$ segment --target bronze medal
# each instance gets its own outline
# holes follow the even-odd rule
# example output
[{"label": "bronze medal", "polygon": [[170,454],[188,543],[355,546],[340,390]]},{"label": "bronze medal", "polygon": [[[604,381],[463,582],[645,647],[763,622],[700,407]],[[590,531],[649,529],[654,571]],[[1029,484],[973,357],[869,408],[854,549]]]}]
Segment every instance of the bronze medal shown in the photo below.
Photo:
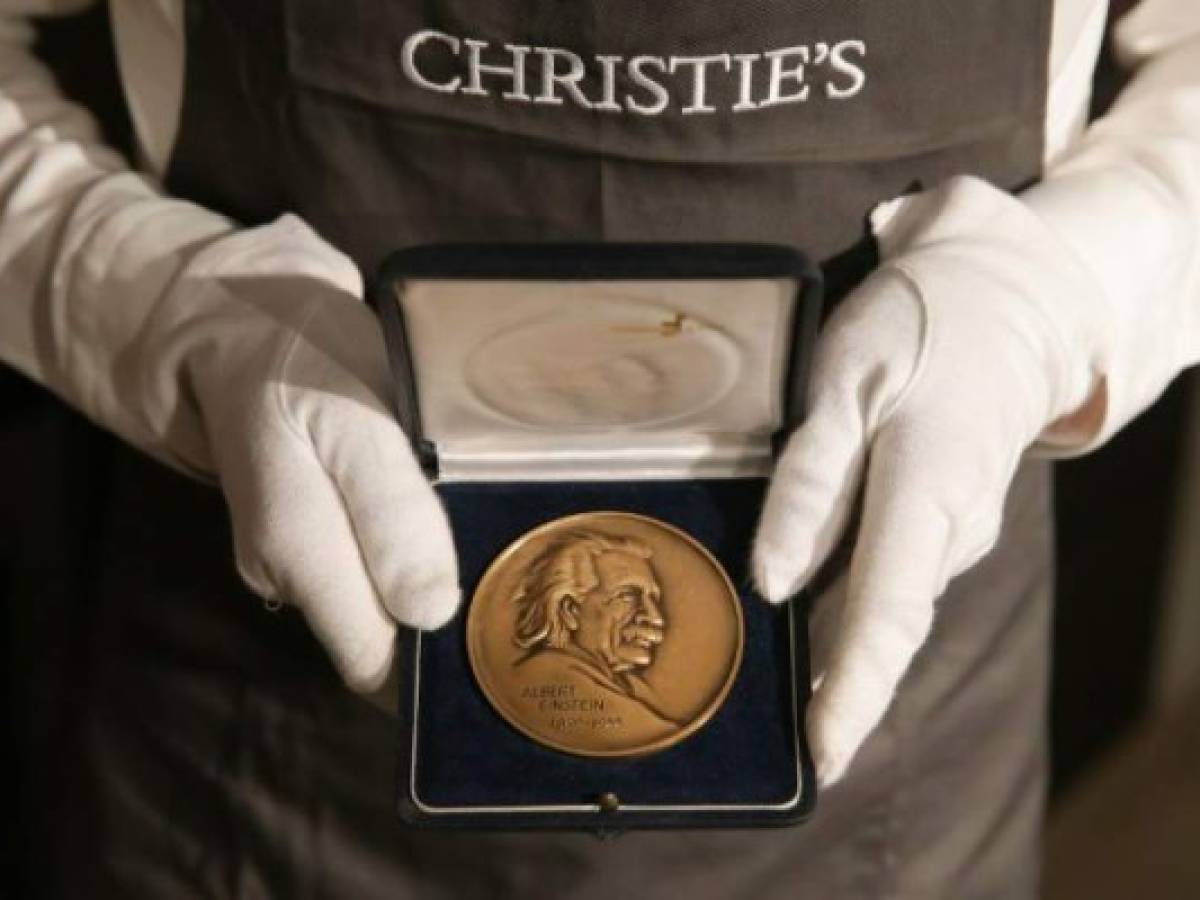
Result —
[{"label": "bronze medal", "polygon": [[621,512],[593,512],[558,519],[527,533],[502,552],[485,573],[472,599],[467,625],[468,656],[476,679],[496,711],[522,734],[556,749],[585,756],[626,757],[667,749],[700,729],[721,706],[736,677],[742,653],[743,625],[739,596],[721,566],[704,547],[679,529],[648,517]]}]

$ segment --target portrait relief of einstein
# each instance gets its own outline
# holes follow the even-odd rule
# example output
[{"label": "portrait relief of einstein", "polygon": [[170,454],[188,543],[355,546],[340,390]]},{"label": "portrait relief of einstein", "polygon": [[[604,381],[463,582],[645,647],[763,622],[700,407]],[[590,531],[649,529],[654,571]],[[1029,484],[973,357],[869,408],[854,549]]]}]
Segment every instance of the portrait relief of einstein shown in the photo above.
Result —
[{"label": "portrait relief of einstein", "polygon": [[514,596],[517,612],[514,640],[526,653],[515,663],[532,684],[579,683],[595,688],[595,696],[602,700],[604,714],[620,716],[625,725],[663,731],[681,726],[663,712],[653,689],[642,675],[653,664],[654,652],[666,634],[660,585],[651,562],[652,552],[642,541],[579,529],[558,537],[534,558]]}]

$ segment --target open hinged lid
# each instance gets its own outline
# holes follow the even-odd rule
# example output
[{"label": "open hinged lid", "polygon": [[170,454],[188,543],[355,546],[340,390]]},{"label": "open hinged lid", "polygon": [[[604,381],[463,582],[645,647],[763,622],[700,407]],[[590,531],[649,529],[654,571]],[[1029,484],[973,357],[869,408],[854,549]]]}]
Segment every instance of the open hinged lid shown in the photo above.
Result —
[{"label": "open hinged lid", "polygon": [[443,481],[634,480],[761,475],[769,471],[773,438],[800,419],[805,355],[810,351],[820,305],[820,276],[806,259],[789,248],[763,245],[695,244],[539,245],[440,245],[400,251],[386,263],[375,292],[397,381],[398,417],[427,465]]}]

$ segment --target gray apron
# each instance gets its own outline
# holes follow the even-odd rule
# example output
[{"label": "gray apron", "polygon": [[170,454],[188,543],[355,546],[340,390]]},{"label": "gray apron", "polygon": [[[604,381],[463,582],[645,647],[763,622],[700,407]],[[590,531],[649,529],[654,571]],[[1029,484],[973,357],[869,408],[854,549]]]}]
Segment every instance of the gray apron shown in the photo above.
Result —
[{"label": "gray apron", "polygon": [[[170,189],[253,224],[295,210],[369,272],[391,248],[441,240],[765,240],[796,244],[824,261],[839,296],[874,263],[863,222],[874,203],[955,173],[972,172],[1014,189],[1040,173],[1051,0],[853,0],[391,0],[190,0],[187,90]],[[402,828],[392,813],[394,722],[345,690],[297,615],[267,613],[235,578],[221,497],[130,453],[118,453],[95,554],[93,625],[78,665],[79,710],[68,737],[77,751],[68,782],[77,818],[59,828],[62,890],[70,896],[486,897],[1023,897],[1035,892],[1042,797],[1050,558],[1047,472],[1027,465],[1014,484],[1001,545],[942,598],[934,631],[906,677],[895,703],[842,784],[825,794],[811,823],[782,831],[632,834],[605,842],[587,835],[424,833]]]}]

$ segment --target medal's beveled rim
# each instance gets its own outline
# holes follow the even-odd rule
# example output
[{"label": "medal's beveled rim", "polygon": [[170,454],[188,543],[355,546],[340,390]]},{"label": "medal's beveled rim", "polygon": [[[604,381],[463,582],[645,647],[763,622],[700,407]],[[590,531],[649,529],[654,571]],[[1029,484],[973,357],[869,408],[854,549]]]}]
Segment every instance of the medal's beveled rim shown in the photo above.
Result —
[{"label": "medal's beveled rim", "polygon": [[[739,674],[744,652],[745,628],[741,597],[725,569],[708,548],[682,528],[648,515],[618,510],[596,510],[570,514],[551,520],[525,532],[506,546],[490,563],[473,591],[467,615],[466,630],[468,661],[476,682],[494,711],[513,728],[539,745],[572,755],[593,758],[626,759],[645,756],[671,748],[690,737],[707,724],[724,704]],[[577,520],[590,519],[599,516],[632,519],[672,533],[698,552],[717,573],[726,590],[734,611],[736,638],[734,655],[725,682],[704,710],[676,733],[629,750],[590,750],[567,745],[534,732],[508,713],[498,700],[481,674],[482,650],[478,649],[482,626],[479,619],[477,600],[492,581],[496,580],[512,557],[530,541],[545,533]]]}]

